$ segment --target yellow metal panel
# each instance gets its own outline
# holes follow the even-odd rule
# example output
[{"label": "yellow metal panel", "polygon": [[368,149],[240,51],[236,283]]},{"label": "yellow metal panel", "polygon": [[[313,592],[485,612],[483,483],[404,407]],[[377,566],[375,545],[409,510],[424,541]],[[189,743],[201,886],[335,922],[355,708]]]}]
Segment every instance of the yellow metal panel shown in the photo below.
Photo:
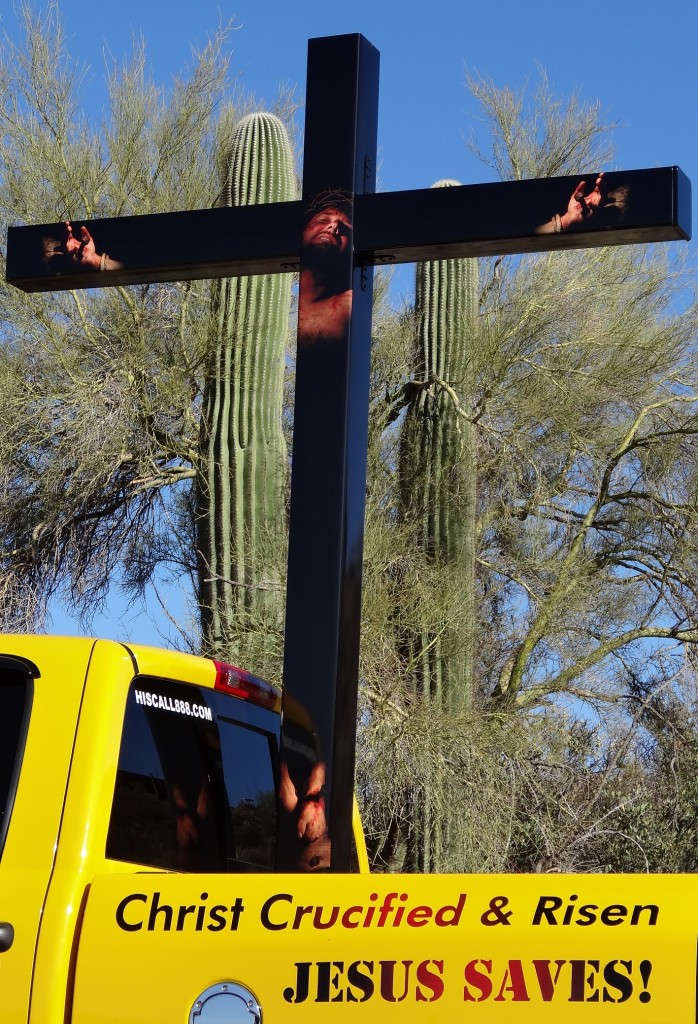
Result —
[{"label": "yellow metal panel", "polygon": [[211,660],[179,652],[170,651],[146,646],[128,644],[129,649],[136,659],[139,674],[157,676],[169,679],[178,680],[210,688],[214,686],[216,675],[215,666]]},{"label": "yellow metal panel", "polygon": [[41,674],[35,681],[30,723],[19,782],[0,868],[0,917],[13,925],[15,937],[11,948],[0,955],[0,1023],[12,1024],[26,1021],[37,935],[47,887],[52,869],[63,808],[66,783],[73,750],[73,744],[87,666],[93,641],[25,636],[1,636],[0,653],[26,658],[35,663]]},{"label": "yellow metal panel", "polygon": [[98,878],[90,889],[79,950],[73,1024],[185,1023],[197,997],[211,986],[225,981],[245,985],[262,1005],[264,1024],[278,1022],[449,1022],[455,1020],[669,1024],[695,1024],[697,911],[693,894],[696,882],[692,876],[266,876],[192,876],[153,874]]},{"label": "yellow metal panel", "polygon": [[122,645],[109,641],[95,641],[88,670],[88,681],[82,701],[54,867],[40,930],[32,995],[31,1020],[47,1024],[63,1024],[74,950],[73,939],[87,887],[95,873],[107,870],[104,854],[104,844],[117,760],[126,689],[133,675],[133,664],[130,654]]},{"label": "yellow metal panel", "polygon": [[[1,638],[0,650],[35,661],[40,671],[20,785],[0,873],[3,919],[13,922],[17,936],[11,951],[0,958],[0,1024],[18,1024],[26,1020],[33,961],[36,954],[30,1020],[39,1024],[63,1024],[71,1010],[76,956],[101,959],[124,929],[114,930],[113,915],[100,921],[89,913],[91,930],[81,935],[81,922],[94,876],[122,875],[124,891],[133,892],[134,878],[147,884],[148,873],[130,876],[131,865],[105,859],[105,846],[128,688],[135,673],[179,680],[211,688],[216,678],[212,661],[146,647],[129,647],[109,641],[24,636]],[[99,968],[94,981],[82,974],[75,997],[80,1005],[94,998],[95,989],[119,974]],[[168,882],[196,888],[200,900],[206,876],[165,876]],[[368,863],[356,807],[354,817],[360,866],[366,872]],[[211,880],[219,889],[238,884],[231,876],[218,876]],[[121,993],[106,1004],[121,1005]],[[129,1020],[140,1020],[138,1009]],[[264,955],[264,945],[257,947],[258,955]]]},{"label": "yellow metal panel", "polygon": [[82,706],[54,871],[39,939],[36,974],[32,999],[32,1019],[45,1024],[63,1024],[66,1003],[70,996],[71,961],[75,954],[74,938],[90,882],[96,873],[128,871],[131,866],[106,859],[105,850],[128,688],[136,673],[162,676],[212,686],[216,675],[212,663],[185,655],[144,647],[132,648],[114,642],[102,640],[95,642]]}]

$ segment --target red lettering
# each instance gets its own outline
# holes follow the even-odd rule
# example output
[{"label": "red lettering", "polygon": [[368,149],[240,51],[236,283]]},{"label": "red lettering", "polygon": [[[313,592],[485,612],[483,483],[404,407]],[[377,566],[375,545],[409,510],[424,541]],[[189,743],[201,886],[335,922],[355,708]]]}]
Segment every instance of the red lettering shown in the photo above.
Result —
[{"label": "red lettering", "polygon": [[420,927],[427,923],[431,918],[433,913],[431,908],[426,906],[418,906],[409,911],[407,918],[407,924],[411,927]]},{"label": "red lettering", "polygon": [[499,991],[494,1001],[505,1001],[507,998],[504,993],[511,992],[514,1001],[530,1001],[526,987],[522,962],[519,960],[510,960],[508,963],[508,969],[505,971]]},{"label": "red lettering", "polygon": [[[472,960],[464,967],[464,977],[466,984],[463,995],[464,1001],[472,1001],[479,1002],[484,1001],[489,998],[492,992],[492,983],[489,976],[492,970],[492,961],[488,960]],[[467,988],[468,984],[472,986],[480,992],[480,996],[476,996]],[[483,973],[477,966],[481,964],[484,967],[487,973]]]},{"label": "red lettering", "polygon": [[[352,906],[345,911],[341,920],[343,927],[348,928],[357,928],[360,922],[351,920],[351,915],[358,914],[360,915],[363,909],[361,906]],[[370,908],[371,912],[374,908]]]},{"label": "red lettering", "polygon": [[380,981],[380,988],[381,996],[384,1000],[392,1002],[398,1002],[402,1001],[407,997],[409,989],[409,979],[410,971],[413,961],[402,960],[402,964],[404,969],[404,987],[401,995],[395,995],[395,975],[396,961],[380,961],[381,974]]},{"label": "red lettering", "polygon": [[322,921],[323,907],[320,906],[315,908],[313,919],[314,927],[319,930],[331,928],[336,923],[339,913],[339,908],[335,906],[331,908],[328,921]]},{"label": "red lettering", "polygon": [[[416,972],[416,976],[418,984],[416,991],[416,1001],[434,1002],[442,996],[444,991],[444,984],[442,978],[444,967],[444,961],[423,961],[417,965]],[[425,995],[419,985],[425,986],[431,993],[431,995]],[[437,967],[438,973],[430,969],[430,963]]]},{"label": "red lettering", "polygon": [[435,923],[438,927],[453,926],[457,926],[460,922],[461,915],[467,898],[467,894],[461,894],[459,898],[458,903],[454,906],[445,906],[436,911],[434,918]]},{"label": "red lettering", "polygon": [[551,961],[547,960],[534,960],[533,963],[536,973],[541,994],[544,1001],[550,1001],[554,994],[562,966],[567,962],[564,960],[555,960],[556,968],[554,978],[551,973]]},{"label": "red lettering", "polygon": [[[599,992],[595,987],[595,972],[599,971],[600,965],[598,960],[571,960],[572,976],[571,992],[569,1001],[580,1002],[587,1001],[596,1003],[599,999]],[[587,995],[587,985],[591,990],[591,995]]]}]

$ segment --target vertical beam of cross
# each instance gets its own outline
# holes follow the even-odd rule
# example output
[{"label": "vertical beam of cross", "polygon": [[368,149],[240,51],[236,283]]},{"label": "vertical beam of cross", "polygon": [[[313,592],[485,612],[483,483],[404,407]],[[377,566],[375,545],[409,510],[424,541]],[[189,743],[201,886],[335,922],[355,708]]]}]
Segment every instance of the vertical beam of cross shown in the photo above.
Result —
[{"label": "vertical beam of cross", "polygon": [[[93,254],[112,257],[86,262],[82,248],[71,249],[65,223],[8,228],[7,281],[31,292],[288,271],[299,255],[298,236],[302,220],[298,353],[291,499],[277,868],[349,868],[357,693],[370,356],[372,264],[497,255],[690,238],[690,181],[675,167],[549,179],[482,184],[449,189],[374,194],[379,53],[359,35],[312,40],[309,47],[303,201],[88,221]],[[330,838],[317,837],[328,813]]]},{"label": "vertical beam of cross", "polygon": [[[308,825],[307,839],[325,810],[332,850],[325,839],[305,847],[312,861],[336,871],[348,871],[350,861],[358,671],[371,330],[372,268],[354,265],[353,229],[355,195],[375,190],[379,52],[359,34],[309,41],[303,177],[303,234],[300,270],[298,343],[293,444],[284,669],[284,700],[281,750],[282,773],[298,753],[292,732],[301,703],[315,726],[315,765],[309,781],[296,771],[291,777],[302,805],[300,829]],[[277,867],[298,867],[298,837],[288,829],[288,809],[282,805],[277,843]]]}]

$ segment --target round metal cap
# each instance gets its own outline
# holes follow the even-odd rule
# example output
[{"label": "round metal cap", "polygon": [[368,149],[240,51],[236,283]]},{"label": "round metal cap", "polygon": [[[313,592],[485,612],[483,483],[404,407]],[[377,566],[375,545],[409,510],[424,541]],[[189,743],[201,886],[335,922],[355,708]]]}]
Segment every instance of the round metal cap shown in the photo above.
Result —
[{"label": "round metal cap", "polygon": [[208,987],[195,1001],[189,1015],[189,1024],[261,1024],[262,1015],[261,1007],[256,998],[246,987],[234,982],[222,982]]}]

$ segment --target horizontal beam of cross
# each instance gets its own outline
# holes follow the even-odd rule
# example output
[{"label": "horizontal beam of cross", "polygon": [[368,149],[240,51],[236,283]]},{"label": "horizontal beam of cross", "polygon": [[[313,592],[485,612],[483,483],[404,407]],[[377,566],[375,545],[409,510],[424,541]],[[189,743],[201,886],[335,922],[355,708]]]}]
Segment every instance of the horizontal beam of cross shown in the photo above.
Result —
[{"label": "horizontal beam of cross", "polygon": [[[468,185],[458,187],[357,195],[355,202],[354,243],[355,263],[369,265],[414,262],[422,260],[514,254],[600,246],[690,239],[691,230],[691,187],[688,179],[678,167],[613,172],[614,179],[621,181],[632,199],[620,222],[599,227],[596,220],[572,232],[538,233],[539,226],[564,209],[581,176]],[[55,264],[45,258],[46,239],[62,240],[65,230],[62,223],[8,228],[7,281],[29,292],[285,272],[298,269],[301,231],[301,202],[284,203],[100,219],[86,222],[97,246],[122,264],[120,269],[99,272],[68,268],[56,273]],[[590,173],[585,179],[592,183],[596,175]]]},{"label": "horizontal beam of cross", "polygon": [[[284,663],[284,712],[281,725],[280,760],[290,782],[280,791],[275,867],[307,869],[349,870],[357,697],[371,340],[372,265],[684,239],[690,238],[690,183],[677,167],[374,194],[377,144],[378,52],[359,34],[309,41],[302,202],[75,222],[70,235],[64,223],[8,230],[7,280],[31,292],[284,272],[299,269],[298,328]],[[314,736],[312,750],[299,758],[290,708],[301,708]]]}]

